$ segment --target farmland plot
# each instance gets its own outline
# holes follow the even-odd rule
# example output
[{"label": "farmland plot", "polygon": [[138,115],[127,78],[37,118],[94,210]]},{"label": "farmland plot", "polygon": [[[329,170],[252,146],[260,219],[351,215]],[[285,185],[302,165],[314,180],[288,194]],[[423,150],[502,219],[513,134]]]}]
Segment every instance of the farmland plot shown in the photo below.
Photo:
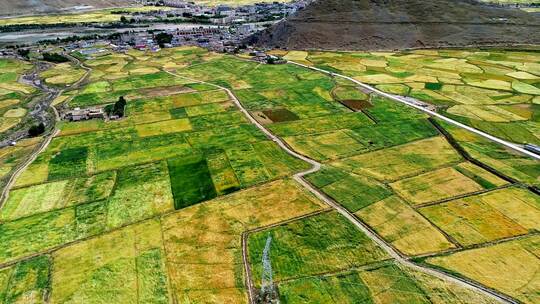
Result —
[{"label": "farmland plot", "polygon": [[197,302],[223,302],[246,303],[244,279],[241,256],[241,234],[247,230],[276,223],[322,209],[321,203],[290,180],[280,180],[245,190],[201,204],[186,208],[163,218],[164,242],[167,254],[167,262],[172,266],[170,279],[174,295],[177,299],[186,299]]},{"label": "farmland plot", "polygon": [[380,235],[403,253],[413,255],[431,253],[456,247],[451,242],[428,221],[396,196],[395,195],[375,203],[355,213],[361,219],[376,231]]},{"label": "farmland plot", "polygon": [[[196,48],[181,48],[152,53],[131,50],[125,54],[107,53],[84,62],[93,69],[85,86],[64,93],[69,106],[111,103],[123,95],[127,100],[126,117],[116,121],[62,122],[61,132],[17,180],[8,201],[0,211],[0,263],[15,263],[0,270],[0,285],[10,278],[4,275],[32,255],[47,259],[48,284],[35,284],[28,278],[21,294],[45,294],[54,302],[247,303],[245,275],[242,263],[242,234],[249,231],[248,251],[255,285],[259,287],[261,253],[268,234],[273,235],[272,262],[282,302],[353,302],[363,298],[367,302],[489,302],[477,294],[396,265],[376,245],[338,214],[324,209],[328,207],[288,177],[311,166],[291,156],[259,130],[235,107],[226,91],[193,79],[205,80],[231,89],[248,110],[298,151],[329,163],[305,179],[360,218],[385,240],[405,255],[435,254],[439,252],[508,236],[492,229],[490,219],[504,219],[503,233],[508,225],[509,236],[521,236],[537,229],[538,198],[523,188],[510,187],[474,196],[465,204],[483,207],[464,215],[466,208],[448,208],[459,199],[433,206],[449,209],[442,211],[412,205],[507,185],[506,181],[462,159],[423,114],[385,99],[369,96],[355,88],[351,83],[290,65],[260,65]],[[380,53],[346,59],[359,65],[355,72],[391,68],[393,78],[405,81],[380,87],[384,90],[436,97],[441,104],[450,102],[444,93],[467,95],[462,87],[472,88],[476,98],[506,100],[505,111],[532,119],[534,112],[530,107],[512,107],[523,98],[506,90],[481,88],[495,83],[473,78],[480,71],[467,61],[439,61],[447,70],[424,67],[425,75],[414,75],[381,58],[392,55]],[[465,149],[503,161],[510,160],[501,152],[474,145]],[[446,176],[467,189],[444,189]],[[511,168],[534,179],[534,171],[516,164]],[[520,82],[533,83],[529,75],[513,74]],[[426,181],[432,182],[430,190],[410,187]],[[338,62],[349,54],[337,54],[332,66],[345,67]],[[359,110],[345,103],[344,99],[362,103]],[[462,219],[462,227],[441,215]],[[466,228],[475,228],[485,235],[478,237]],[[414,58],[399,58],[414,66]],[[409,204],[395,194],[406,196]],[[516,84],[522,90],[532,88]]]},{"label": "farmland plot", "polygon": [[538,112],[532,101],[540,94],[540,75],[538,67],[538,55],[535,51],[473,50],[464,51],[440,50],[429,52],[421,50],[394,53],[365,53],[359,52],[340,54],[321,52],[311,52],[301,61],[331,71],[347,75],[365,83],[371,84],[388,93],[412,97],[441,107],[441,112],[464,123],[513,142],[520,142],[540,143],[533,126],[525,123],[515,123],[521,121],[537,121],[529,114],[514,109],[529,108],[529,112]]},{"label": "farmland plot", "polygon": [[475,280],[487,286],[501,291],[525,303],[537,303],[539,299],[538,291],[539,281],[538,273],[539,265],[538,252],[540,239],[538,235],[481,248],[468,250],[445,256],[435,257],[427,259],[426,262],[443,268]]},{"label": "farmland plot", "polygon": [[390,303],[464,303],[473,301],[475,303],[495,303],[491,299],[462,287],[456,284],[447,282],[409,269],[404,269],[390,263],[382,266],[375,266],[370,269],[346,272],[324,276],[306,277],[297,279],[279,284],[280,297],[281,303],[299,303],[303,302],[316,303],[330,303],[334,302],[345,303]]},{"label": "farmland plot", "polygon": [[434,137],[378,151],[357,155],[339,160],[333,163],[334,166],[348,170],[359,175],[368,175],[380,180],[390,181],[417,174],[455,163],[460,162],[461,156],[455,152],[448,142],[441,137]]},{"label": "farmland plot", "polygon": [[0,212],[0,219],[4,220],[11,220],[37,213],[45,212],[74,205],[100,200],[109,196],[115,183],[116,173],[113,171],[92,176],[88,178],[79,178],[48,183],[12,190],[8,199]]},{"label": "farmland plot", "polygon": [[52,289],[51,300],[55,302],[68,303],[86,302],[90,303],[109,302],[126,303],[139,301],[157,303],[169,303],[169,294],[160,226],[159,221],[152,220],[120,230],[56,251],[52,256],[55,266],[51,276],[52,282]]},{"label": "farmland plot", "polygon": [[19,77],[24,73],[32,69],[32,65],[29,63],[21,60],[2,58],[0,61],[0,132],[4,132],[14,127],[21,122],[26,114],[26,109],[22,107],[36,94],[37,90],[29,85],[23,84],[18,82]]},{"label": "farmland plot", "polygon": [[355,212],[373,203],[383,199],[391,195],[391,191],[382,184],[373,179],[350,173],[331,167],[325,167],[323,170],[307,176],[307,180],[350,211]]},{"label": "farmland plot", "polygon": [[260,231],[250,235],[248,246],[253,279],[256,285],[260,287],[263,269],[261,263],[263,251],[268,237],[272,238],[270,254],[274,280],[279,281],[286,280],[297,277],[329,272],[355,267],[387,259],[386,253],[362,233],[352,224],[336,212],[331,212],[313,216],[273,228]]},{"label": "farmland plot", "polygon": [[436,201],[449,198],[456,196],[483,190],[483,187],[470,178],[453,168],[447,167],[409,178],[390,184],[393,189],[408,201],[415,205]]},{"label": "farmland plot", "polygon": [[538,229],[538,219],[540,219],[540,198],[535,194],[524,189],[514,188],[508,188],[468,197],[445,203],[421,208],[420,212],[463,245],[469,245],[487,242],[502,238],[525,234],[530,230]]}]

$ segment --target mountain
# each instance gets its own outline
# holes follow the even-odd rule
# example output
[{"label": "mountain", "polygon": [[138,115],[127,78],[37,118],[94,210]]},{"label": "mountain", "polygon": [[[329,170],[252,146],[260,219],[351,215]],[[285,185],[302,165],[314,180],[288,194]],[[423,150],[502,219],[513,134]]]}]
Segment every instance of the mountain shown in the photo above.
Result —
[{"label": "mountain", "polygon": [[130,5],[136,3],[136,0],[0,0],[1,4],[0,16],[24,15],[29,14],[34,14],[51,13],[76,11],[82,9],[93,9],[113,7],[124,6]]},{"label": "mountain", "polygon": [[386,50],[421,47],[433,47],[479,45],[534,44],[540,43],[540,15],[525,12],[515,9],[488,6],[472,0],[318,0],[291,17],[249,38],[246,42],[263,47],[293,49]]}]

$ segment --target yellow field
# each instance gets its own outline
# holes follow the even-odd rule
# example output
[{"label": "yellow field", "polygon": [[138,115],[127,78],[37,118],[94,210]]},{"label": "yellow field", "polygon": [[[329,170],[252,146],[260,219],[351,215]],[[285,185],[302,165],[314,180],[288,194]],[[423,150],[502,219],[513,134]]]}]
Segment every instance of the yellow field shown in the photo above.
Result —
[{"label": "yellow field", "polygon": [[450,270],[461,274],[476,281],[514,297],[524,303],[540,303],[540,295],[537,290],[540,290],[540,261],[539,257],[540,249],[540,236],[533,236],[522,239],[499,244],[484,248],[474,249],[456,253],[448,256],[436,257],[427,259],[427,262]]},{"label": "yellow field", "polygon": [[17,125],[20,121],[20,118],[2,117],[0,117],[0,132],[3,132],[8,130],[12,128]]},{"label": "yellow field", "polygon": [[143,137],[159,135],[164,134],[188,131],[192,129],[189,119],[178,119],[174,120],[163,121],[149,124],[137,125],[135,128],[139,136]]},{"label": "yellow field", "polygon": [[172,8],[166,7],[160,7],[144,6],[142,7],[134,7],[115,9],[108,9],[89,12],[66,14],[52,14],[39,16],[17,17],[0,19],[0,26],[27,24],[55,24],[60,22],[65,23],[96,22],[113,22],[120,21],[120,19],[123,14],[112,14],[111,12],[119,10],[130,12],[130,13],[141,12],[156,10],[169,10]]},{"label": "yellow field", "polygon": [[344,130],[339,130],[333,132],[321,134],[309,135],[303,135],[291,137],[284,137],[285,141],[296,151],[311,158],[322,161],[333,160],[356,153],[365,149],[365,147],[347,134]]},{"label": "yellow field", "polygon": [[369,153],[359,155],[343,159],[334,163],[333,166],[346,169],[360,175],[370,175],[380,180],[393,181],[409,175],[417,174],[446,165],[460,161],[461,157],[457,154],[444,138],[440,137],[435,137],[403,145]]},{"label": "yellow field", "polygon": [[522,121],[527,120],[530,118],[521,116],[506,110],[498,106],[485,106],[463,105],[458,105],[450,108],[447,112],[452,114],[466,117],[474,119],[487,121],[492,122],[501,122]]},{"label": "yellow field", "polygon": [[27,110],[23,108],[16,108],[8,110],[4,113],[3,117],[10,118],[20,118],[26,115]]},{"label": "yellow field", "polygon": [[0,109],[14,105],[20,102],[18,99],[7,99],[0,101]]},{"label": "yellow field", "polygon": [[469,162],[463,162],[455,167],[467,171],[492,184],[497,187],[502,186],[508,184],[508,182],[485,170],[480,167],[473,164]]},{"label": "yellow field", "polygon": [[290,51],[283,57],[285,60],[289,60],[297,62],[304,64],[311,65],[311,62],[307,61],[308,52],[304,51]]},{"label": "yellow field", "polygon": [[[55,303],[133,303],[146,298],[156,300],[160,296],[167,299],[168,291],[160,225],[158,220],[153,220],[135,225],[83,242],[61,249],[53,254],[54,268],[52,275],[52,286],[51,301]],[[163,294],[156,294],[159,290]]]},{"label": "yellow field", "polygon": [[82,69],[74,67],[71,63],[67,62],[68,63],[63,63],[55,65],[54,67],[41,73],[40,72],[40,76],[45,79],[45,82],[51,84],[60,85],[73,84],[85,75],[86,71]]},{"label": "yellow field", "polygon": [[321,203],[293,182],[288,181],[278,181],[240,192],[205,203],[187,208],[162,219],[164,239],[173,290],[177,299],[184,303],[247,303],[243,281],[244,277],[241,261],[241,233],[249,229],[267,225],[321,209]]},{"label": "yellow field", "polygon": [[435,228],[425,219],[409,206],[397,197],[393,196],[358,211],[356,215],[370,226],[387,241],[403,253],[409,255],[415,255],[435,252],[455,247],[452,243],[447,240],[444,235]]},{"label": "yellow field", "polygon": [[480,195],[460,199],[437,205],[421,208],[420,212],[436,225],[453,237],[460,243],[464,245],[470,245],[482,243],[502,238],[525,234],[530,230],[540,228],[540,198],[524,189],[514,188],[507,188]]},{"label": "yellow field", "polygon": [[35,184],[42,183],[46,181],[48,176],[48,164],[39,164],[33,163],[24,170],[19,176],[16,180],[14,186],[16,187],[20,187]]},{"label": "yellow field", "polygon": [[440,200],[477,191],[483,190],[483,187],[471,179],[451,167],[449,168],[444,168],[424,174],[406,179],[390,184],[393,189],[410,203],[416,205]]}]

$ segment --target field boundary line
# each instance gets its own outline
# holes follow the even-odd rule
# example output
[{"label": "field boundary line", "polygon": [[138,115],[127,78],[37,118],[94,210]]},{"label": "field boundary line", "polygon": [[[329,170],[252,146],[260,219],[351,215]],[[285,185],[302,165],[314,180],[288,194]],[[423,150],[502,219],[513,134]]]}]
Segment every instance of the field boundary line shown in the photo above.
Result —
[{"label": "field boundary line", "polygon": [[523,239],[530,238],[540,235],[540,231],[532,231],[525,234],[516,235],[502,238],[482,243],[465,246],[458,248],[448,249],[443,251],[432,253],[423,254],[412,257],[414,259],[422,258],[420,259],[435,257],[446,256],[455,253],[484,248],[490,247],[496,245],[509,242]]},{"label": "field boundary line", "polygon": [[484,189],[468,193],[457,195],[452,197],[439,200],[414,205],[410,205],[415,209],[420,209],[426,207],[433,206],[446,203],[451,202],[455,200],[459,200],[464,199],[470,197],[477,196],[485,194],[496,191],[514,187],[519,187],[519,184],[508,184],[504,185],[489,189]]},{"label": "field boundary line", "polygon": [[540,161],[540,156],[523,148],[518,145],[499,138],[477,129],[466,125],[436,112],[425,108],[406,100],[402,96],[386,93],[369,85],[359,81],[351,77],[321,69],[316,67],[310,66],[292,61],[287,61],[287,63],[312,70],[314,70],[328,75],[342,78],[350,81],[362,87],[370,90],[377,95],[385,97],[389,99],[406,105],[428,114],[432,117],[438,118],[446,122],[466,130],[491,141],[505,146],[520,153]]},{"label": "field boundary line", "polygon": [[[304,179],[304,176],[317,172],[321,169],[322,164],[312,159],[298,153],[286,145],[284,141],[272,133],[254,118],[243,106],[239,100],[230,89],[211,83],[190,78],[165,70],[169,74],[201,83],[208,84],[222,89],[226,91],[235,104],[248,119],[253,124],[287,153],[292,156],[311,164],[313,168],[294,174],[293,179],[322,201],[342,215],[373,241],[377,244],[393,258],[399,263],[405,266],[438,278],[455,283],[463,287],[475,290],[500,302],[507,303],[517,303],[515,300],[508,296],[498,292],[479,283],[468,279],[460,278],[437,269],[432,268],[414,263],[405,258],[393,248],[387,242],[351,213],[342,206],[333,200],[328,198],[318,189],[313,186]],[[312,69],[310,67],[292,62],[289,63]],[[327,74],[334,74],[323,70],[316,69]],[[361,82],[354,81],[356,84]],[[247,264],[243,266],[249,267]],[[422,110],[426,110],[420,107]],[[441,114],[433,113],[437,115]]]}]

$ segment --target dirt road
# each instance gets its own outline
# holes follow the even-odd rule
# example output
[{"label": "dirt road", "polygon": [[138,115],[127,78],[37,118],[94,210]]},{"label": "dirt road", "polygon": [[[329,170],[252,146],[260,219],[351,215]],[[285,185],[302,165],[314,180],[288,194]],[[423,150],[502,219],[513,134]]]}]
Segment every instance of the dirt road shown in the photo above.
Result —
[{"label": "dirt road", "polygon": [[[472,289],[496,300],[502,303],[518,303],[513,299],[472,281],[452,276],[438,270],[419,265],[413,263],[403,256],[356,217],[332,199],[327,196],[305,180],[304,176],[317,172],[321,169],[322,164],[316,161],[298,153],[290,148],[287,144],[268,130],[251,115],[243,106],[237,97],[227,88],[221,86],[176,74],[167,70],[166,72],[174,76],[183,78],[195,82],[211,85],[226,91],[235,104],[251,123],[253,124],[287,153],[312,165],[311,169],[295,174],[293,177],[296,181],[329,206],[342,215],[377,244],[399,263],[403,265],[416,270],[459,285],[466,288]],[[249,265],[247,262],[247,247],[246,240],[243,240],[243,254],[244,266],[246,274],[250,273]],[[246,282],[250,299],[250,303],[254,303],[251,278],[246,278]]]}]

